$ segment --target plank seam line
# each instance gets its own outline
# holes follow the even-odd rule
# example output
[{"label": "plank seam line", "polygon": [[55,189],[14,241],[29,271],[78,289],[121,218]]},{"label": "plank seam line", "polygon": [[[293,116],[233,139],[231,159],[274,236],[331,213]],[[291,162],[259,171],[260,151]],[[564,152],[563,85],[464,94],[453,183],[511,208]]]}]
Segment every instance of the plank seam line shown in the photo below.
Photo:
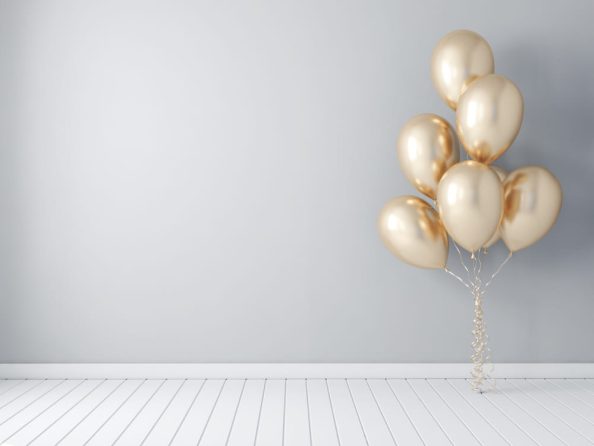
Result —
[{"label": "plank seam line", "polygon": [[[507,444],[511,444],[508,435],[515,442],[523,433],[525,444],[556,440],[565,445],[572,444],[582,438],[589,444],[593,444],[591,428],[594,422],[587,418],[590,408],[594,408],[594,394],[589,380],[508,378],[497,380],[509,384],[495,393],[486,393],[475,397],[463,384],[468,384],[468,379],[432,378],[398,378],[390,382],[388,378],[383,378],[390,390],[384,389],[380,379],[368,378],[345,378],[349,398],[341,400],[346,409],[350,400],[367,446],[382,427],[374,412],[373,405],[378,410],[395,446],[399,444],[395,435],[400,435],[399,423],[393,424],[393,416],[405,423],[405,416],[421,442],[426,444],[415,424],[419,424],[425,436],[425,426],[433,428],[435,435],[441,431],[450,443],[454,444],[450,435],[464,434],[461,425],[480,445],[496,440],[495,433]],[[7,395],[13,401],[5,404],[4,436],[11,435],[0,442],[25,440],[29,444],[62,434],[66,429],[70,429],[56,444],[72,440],[88,443],[99,434],[119,434],[113,445],[137,434],[145,436],[140,444],[149,444],[166,423],[169,433],[179,423],[175,432],[166,434],[170,445],[180,439],[193,418],[193,410],[203,398],[202,392],[208,381],[180,378],[173,384],[171,379],[153,380],[149,391],[146,378],[133,388],[126,381],[88,378],[56,380],[44,378],[40,380],[1,383],[2,390],[15,389]],[[209,400],[217,395],[213,406],[201,407],[208,416],[197,444],[207,444],[224,411],[228,433],[219,432],[221,444],[226,435],[225,446],[236,440],[239,427],[249,400],[251,433],[247,441],[255,445],[263,440],[267,403],[264,401],[271,388],[267,386],[268,378],[263,380],[259,405],[257,391],[246,384],[252,378],[244,378],[233,387],[235,396],[230,402],[230,379],[226,378],[217,391],[214,385]],[[284,392],[279,385],[277,403],[283,398],[282,432],[284,443],[288,445],[291,438],[293,400],[289,401],[293,389],[287,385],[290,379],[298,387],[305,385],[305,405],[299,405],[301,414],[307,408],[309,443],[314,445],[316,422],[315,392],[309,395],[309,386],[317,382],[315,378],[284,378]],[[334,394],[329,388],[328,378],[323,378],[326,389],[320,391],[327,394],[337,441],[341,446],[341,440],[336,416]],[[363,379],[375,403],[369,400],[365,389],[360,384]],[[117,417],[117,426],[128,424],[120,429],[105,429],[113,424]],[[356,434],[356,425],[350,411],[350,423]],[[274,424],[279,429],[280,406]],[[141,391],[143,396],[133,400],[133,406],[128,402]],[[394,412],[397,408],[392,401],[393,397],[403,413]],[[305,423],[301,423],[301,432],[305,438]],[[490,438],[487,425],[495,431]],[[187,391],[191,386],[194,390],[195,396]],[[18,391],[23,397],[12,398]],[[194,381],[197,385],[189,386],[188,381]],[[413,420],[407,412],[412,409]],[[343,391],[338,396],[347,397]],[[140,433],[138,426],[145,426]],[[140,409],[128,410],[141,405]],[[102,422],[94,432],[95,425]],[[351,383],[356,387],[353,393]]]},{"label": "plank seam line", "polygon": [[483,444],[466,423],[443,397],[428,379],[425,380],[433,391],[451,412],[462,424],[471,435],[479,444],[479,445],[483,446]]},{"label": "plank seam line", "polygon": [[239,407],[241,403],[242,397],[244,393],[245,387],[248,379],[244,379],[244,380],[239,397],[239,398],[236,405],[227,437],[225,442],[225,446],[229,446],[228,445],[237,415]]},{"label": "plank seam line", "polygon": [[181,384],[180,384],[171,398],[161,412],[145,436],[140,444],[140,446],[142,446],[146,441],[155,428],[156,426],[162,418],[165,413],[170,406],[173,401],[176,397],[181,389],[187,381],[187,379],[184,379]]},{"label": "plank seam line", "polygon": [[327,379],[324,379],[327,392],[327,394],[330,406],[334,425],[335,429],[336,436],[338,443],[339,446],[341,446],[341,443],[338,431],[338,427],[336,421],[335,413],[333,403],[331,397]]},{"label": "plank seam line", "polygon": [[548,428],[541,422],[515,401],[504,391],[500,389],[501,394],[503,395],[510,401],[519,408],[531,418],[535,421],[551,434],[564,444],[568,446],[569,446],[566,442]]},{"label": "plank seam line", "polygon": [[113,442],[112,446],[116,444],[129,428],[138,417],[144,410],[148,405],[153,398],[159,391],[168,380],[169,379],[164,379],[161,383],[153,392],[145,403],[141,407],[134,416],[120,433]]},{"label": "plank seam line", "polygon": [[[0,397],[1,396],[12,390],[22,384],[28,381],[28,380],[24,379],[26,380],[17,380],[17,383],[14,385],[10,387],[9,387],[0,393]],[[7,379],[4,379],[4,381],[7,381]]]},{"label": "plank seam line", "polygon": [[354,408],[365,440],[367,446],[369,446],[367,435],[363,426],[363,424],[356,404],[350,387],[348,379],[345,379],[345,383],[346,383],[349,394]]},{"label": "plank seam line", "polygon": [[445,379],[448,385],[456,392],[460,395],[460,396],[474,412],[478,415],[495,431],[507,444],[512,445],[512,443],[504,436],[502,432],[498,429],[476,408],[474,404],[469,400],[452,384],[449,379]]},{"label": "plank seam line", "polygon": [[[18,395],[11,400],[0,406],[0,410],[3,409],[16,400],[30,391],[47,381],[47,379],[44,379],[39,381],[39,382]],[[25,380],[22,382],[31,381],[29,380]]]},{"label": "plank seam line", "polygon": [[168,444],[168,446],[170,446],[173,442],[178,434],[187,417],[189,413],[193,407],[203,388],[205,384],[208,380],[204,379],[198,390],[195,395],[190,404],[185,412],[174,433]]},{"label": "plank seam line", "polygon": [[50,424],[26,444],[29,445],[33,443],[65,416],[73,409],[79,404],[83,401],[98,388],[108,380],[104,379],[101,381],[81,398],[73,405],[64,412],[56,419],[50,423]]},{"label": "plank seam line", "polygon": [[198,446],[202,440],[207,428],[218,402],[220,397],[227,382],[227,379],[225,379],[219,390],[219,391],[212,407],[209,413],[209,415],[203,428],[200,437],[198,438],[197,445]]},{"label": "plank seam line", "polygon": [[427,412],[438,426],[452,446],[455,446],[452,440],[441,424],[430,410],[424,401],[417,392],[407,378],[405,380],[417,398],[421,403]]},{"label": "plank seam line", "polygon": [[264,378],[264,383],[262,393],[257,420],[256,427],[256,429],[254,439],[254,446],[256,445],[259,431],[261,417],[263,406],[264,397],[268,380]]},{"label": "plank seam line", "polygon": [[27,426],[41,415],[51,408],[56,404],[75,390],[88,380],[85,379],[80,381],[80,382],[55,401],[34,416],[28,421],[11,434],[11,435],[0,442],[0,444],[3,444]]},{"label": "plank seam line", "polygon": [[4,424],[11,419],[23,411],[52,391],[56,388],[63,384],[67,380],[63,380],[58,383],[49,389],[20,409],[7,418],[1,422],[0,421],[0,426]]},{"label": "plank seam line", "polygon": [[[95,436],[112,418],[119,410],[135,393],[145,382],[147,380],[143,380],[125,399],[108,417],[93,433],[85,442],[83,446],[87,445]],[[99,407],[113,394],[121,387],[124,383],[130,381],[127,379],[125,379],[114,389],[78,423],[75,427],[76,427],[81,423],[89,416]]]},{"label": "plank seam line", "polygon": [[408,412],[397,396],[389,380],[386,378],[385,380],[395,399],[405,415],[411,425],[415,431],[418,437],[424,446],[426,446],[426,444],[415,424],[412,420]]},{"label": "plank seam line", "polygon": [[[517,423],[510,417],[506,414],[504,410],[502,409],[493,401],[485,394],[481,394],[483,395],[485,400],[487,401],[495,408],[506,418],[513,424],[528,437],[536,444],[540,446],[540,444],[529,432],[525,430]],[[468,381],[467,383],[469,385],[470,385]]]},{"label": "plank seam line", "polygon": [[282,437],[282,446],[284,446],[285,442],[285,432],[286,412],[286,396],[287,380],[285,377],[284,384],[284,391],[283,404],[283,408]]},{"label": "plank seam line", "polygon": [[564,391],[568,392],[571,396],[580,401],[591,408],[594,408],[594,406],[586,401],[582,398],[570,390],[569,389],[565,389],[554,382],[554,381],[547,379],[544,380]]},{"label": "plank seam line", "polygon": [[381,415],[385,425],[388,430],[393,441],[395,446],[399,446],[390,427],[384,414],[378,402],[375,394],[368,381],[368,379],[364,379],[370,392],[372,396],[376,406],[379,411]]},{"label": "plank seam line", "polygon": [[585,379],[581,378],[583,379],[579,379],[573,380],[575,379],[569,380],[567,381],[573,384],[582,390],[584,390],[589,394],[593,394],[594,396],[594,391],[591,389],[585,386],[583,386],[577,382],[575,381],[582,381],[586,382],[586,379]]},{"label": "plank seam line", "polygon": [[553,417],[559,420],[564,424],[570,429],[589,442],[592,443],[591,440],[586,437],[579,431],[569,424],[562,418],[549,409],[539,401],[526,392],[520,387],[510,381],[511,385],[529,398],[535,402],[540,406],[546,411],[550,413]]},{"label": "plank seam line", "polygon": [[310,446],[313,446],[312,432],[311,427],[311,417],[309,399],[308,380],[306,377],[305,382],[305,391],[307,410],[308,423],[308,427]]},{"label": "plank seam line", "polygon": [[[536,387],[538,389],[547,394],[552,398],[556,400],[557,402],[561,404],[588,423],[593,426],[594,426],[594,422],[585,417],[579,412],[571,407],[561,400],[553,393],[546,389],[533,382],[530,382],[532,386]],[[572,397],[574,396],[572,395],[568,395]]]},{"label": "plank seam line", "polygon": [[100,405],[116,391],[126,380],[122,380],[122,382],[117,386],[101,401],[92,409],[77,423],[65,434],[60,438],[56,444],[56,446],[59,444],[69,435],[83,422],[97,409]]}]

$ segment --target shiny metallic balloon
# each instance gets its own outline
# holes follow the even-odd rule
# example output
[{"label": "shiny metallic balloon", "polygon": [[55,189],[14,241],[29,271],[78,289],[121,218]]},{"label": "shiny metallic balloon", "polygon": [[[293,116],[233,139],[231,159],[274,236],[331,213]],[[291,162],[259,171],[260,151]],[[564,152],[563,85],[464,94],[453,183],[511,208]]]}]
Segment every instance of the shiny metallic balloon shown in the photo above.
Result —
[{"label": "shiny metallic balloon", "polygon": [[501,182],[503,183],[505,180],[507,176],[507,172],[500,167],[496,166],[489,166],[497,175]]},{"label": "shiny metallic balloon", "polygon": [[527,247],[539,240],[549,231],[556,222],[562,203],[562,191],[560,183],[552,173],[543,167],[533,166],[528,166],[515,170],[509,174],[504,184],[504,215],[501,225],[502,238],[507,247],[513,252]]},{"label": "shiny metallic balloon", "polygon": [[500,75],[492,74],[483,77],[472,83],[460,98],[456,114],[456,126],[461,143],[472,159],[488,164],[500,157],[514,141],[521,127],[523,116],[523,98],[518,88],[508,79]]},{"label": "shiny metallic balloon", "polygon": [[[495,244],[501,237],[501,233],[500,228],[499,226],[495,233],[491,238],[491,239],[484,244],[483,248],[487,249],[488,248]],[[499,167],[495,166],[490,166],[492,170],[494,170],[497,175],[502,183],[504,182],[507,175],[507,174],[504,170]]]},{"label": "shiny metallic balloon", "polygon": [[448,248],[448,242],[447,235],[436,211],[426,201],[414,196],[402,196],[390,200],[381,211],[378,224],[381,238],[390,251],[402,260],[414,266],[425,268],[444,268],[447,262]]},{"label": "shiny metallic balloon", "polygon": [[438,185],[437,202],[440,217],[449,235],[460,245],[468,251],[473,252],[484,246],[496,232],[502,216],[503,204],[503,187],[496,173],[486,165],[468,160],[457,164],[448,170]]},{"label": "shiny metallic balloon", "polygon": [[409,120],[402,129],[399,136],[397,146],[397,152],[401,168],[407,179],[422,193],[434,199],[436,195],[437,185],[444,173],[453,165],[459,161],[459,145],[457,137],[453,129],[447,121],[441,117],[433,114],[421,114]]},{"label": "shiny metallic balloon", "polygon": [[492,51],[486,40],[477,33],[466,30],[458,30],[449,33],[439,41],[432,54],[431,69],[433,82],[439,94],[449,107],[456,110],[460,96],[471,83],[478,78],[494,72],[494,60]]}]

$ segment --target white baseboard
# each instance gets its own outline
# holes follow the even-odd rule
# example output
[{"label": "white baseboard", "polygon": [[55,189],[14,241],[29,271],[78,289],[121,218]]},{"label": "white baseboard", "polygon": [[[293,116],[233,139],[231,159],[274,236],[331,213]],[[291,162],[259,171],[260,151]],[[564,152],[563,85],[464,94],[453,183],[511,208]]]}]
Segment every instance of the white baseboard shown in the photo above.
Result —
[{"label": "white baseboard", "polygon": [[[120,363],[21,363],[19,364],[0,364],[0,379],[37,379],[42,378],[53,379],[60,378],[79,379],[108,378],[112,379],[135,378],[166,378],[173,379],[196,378],[270,378],[406,378],[468,378],[472,365],[461,363],[268,363]],[[498,378],[594,378],[594,363],[501,363],[494,366],[491,376]]]}]

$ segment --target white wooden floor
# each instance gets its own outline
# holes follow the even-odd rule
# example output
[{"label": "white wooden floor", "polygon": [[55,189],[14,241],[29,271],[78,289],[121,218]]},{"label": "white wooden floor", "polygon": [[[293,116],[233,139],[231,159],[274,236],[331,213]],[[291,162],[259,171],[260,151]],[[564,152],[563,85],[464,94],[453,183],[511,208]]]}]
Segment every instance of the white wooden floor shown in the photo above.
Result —
[{"label": "white wooden floor", "polygon": [[472,393],[465,379],[309,379],[151,380],[90,380],[0,380],[0,444],[11,445],[205,445],[318,446],[449,445],[594,445],[594,379],[519,379],[497,380],[497,391],[481,395]]}]

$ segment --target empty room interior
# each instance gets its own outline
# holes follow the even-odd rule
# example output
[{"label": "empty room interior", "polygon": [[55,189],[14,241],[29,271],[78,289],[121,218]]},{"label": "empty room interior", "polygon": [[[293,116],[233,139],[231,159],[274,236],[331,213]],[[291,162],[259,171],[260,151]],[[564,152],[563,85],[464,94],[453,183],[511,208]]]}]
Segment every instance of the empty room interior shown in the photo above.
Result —
[{"label": "empty room interior", "polygon": [[0,445],[295,446],[594,445],[594,3],[589,0],[550,1],[390,0],[229,0],[0,0]]}]

